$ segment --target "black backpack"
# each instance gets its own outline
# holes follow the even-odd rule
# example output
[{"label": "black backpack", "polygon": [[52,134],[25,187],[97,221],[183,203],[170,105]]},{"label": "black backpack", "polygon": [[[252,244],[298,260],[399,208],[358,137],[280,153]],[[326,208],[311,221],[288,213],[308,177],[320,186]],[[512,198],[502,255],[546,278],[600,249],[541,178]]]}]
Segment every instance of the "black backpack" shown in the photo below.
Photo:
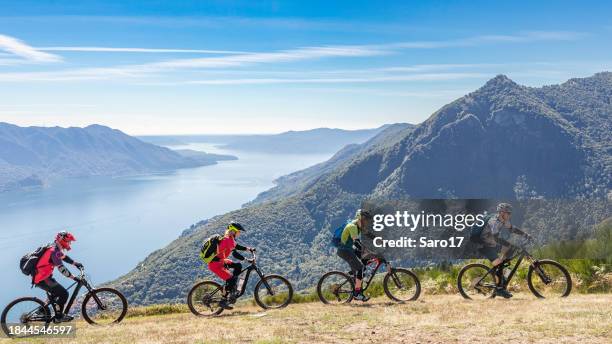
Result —
[{"label": "black backpack", "polygon": [[471,227],[470,231],[469,236],[470,241],[474,243],[481,244],[483,243],[482,237],[482,233],[484,229],[487,225],[489,221],[493,216],[492,214],[486,214],[483,220],[483,225],[479,226],[475,224]]},{"label": "black backpack", "polygon": [[20,260],[20,268],[23,274],[29,276],[33,277],[36,271],[36,266],[41,257],[50,246],[48,245],[38,247],[36,250],[35,250],[23,256]]}]

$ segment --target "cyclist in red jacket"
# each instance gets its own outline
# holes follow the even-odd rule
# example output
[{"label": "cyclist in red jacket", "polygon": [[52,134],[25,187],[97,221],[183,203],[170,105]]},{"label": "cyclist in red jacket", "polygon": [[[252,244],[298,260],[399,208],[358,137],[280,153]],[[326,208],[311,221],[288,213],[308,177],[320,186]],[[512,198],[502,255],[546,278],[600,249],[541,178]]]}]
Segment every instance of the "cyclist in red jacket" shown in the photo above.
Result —
[{"label": "cyclist in red jacket", "polygon": [[33,280],[34,285],[49,293],[53,299],[56,305],[55,314],[55,321],[60,322],[70,321],[74,318],[64,313],[64,306],[69,296],[68,291],[53,278],[53,272],[56,267],[65,277],[78,280],[78,277],[73,276],[63,264],[63,262],[71,264],[80,269],[84,266],[64,254],[64,251],[71,250],[71,242],[77,240],[72,234],[66,231],[61,231],[56,235],[54,243],[50,245],[40,258],[36,266],[36,271]]},{"label": "cyclist in red jacket", "polygon": [[[256,250],[236,243],[236,239],[241,233],[245,231],[244,227],[240,224],[236,222],[231,222],[226,229],[224,237],[219,242],[217,248],[217,254],[208,265],[209,269],[219,277],[226,282],[224,289],[225,295],[229,297],[229,300],[225,299],[219,304],[224,308],[231,309],[230,303],[235,302],[235,290],[238,277],[242,271],[242,267],[241,263],[232,261],[229,257],[231,253],[236,258],[243,261],[245,257],[235,251],[252,251]],[[231,268],[233,272],[228,271]]]}]

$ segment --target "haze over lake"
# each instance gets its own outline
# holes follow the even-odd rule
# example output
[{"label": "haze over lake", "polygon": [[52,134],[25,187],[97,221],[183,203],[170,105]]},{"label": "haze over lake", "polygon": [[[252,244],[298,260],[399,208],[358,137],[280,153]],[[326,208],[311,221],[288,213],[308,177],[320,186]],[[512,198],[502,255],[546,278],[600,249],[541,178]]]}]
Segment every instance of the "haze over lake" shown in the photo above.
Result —
[{"label": "haze over lake", "polygon": [[[166,245],[192,224],[204,219],[232,210],[251,200],[259,193],[271,187],[275,178],[328,159],[334,153],[318,154],[268,154],[216,149],[212,143],[192,143],[187,145],[170,147],[174,149],[190,149],[238,156],[238,161],[223,161],[216,165],[180,170],[169,173],[116,178],[94,178],[65,180],[53,183],[49,188],[0,194],[0,268],[4,273],[4,284],[0,304],[5,304],[15,297],[34,293],[40,295],[41,291],[29,289],[30,283],[29,278],[21,274],[18,267],[19,257],[40,245],[51,241],[58,230],[67,229],[73,232],[78,239],[69,255],[84,264],[94,283],[100,283],[117,277],[129,271],[153,251]],[[56,272],[56,279],[65,285],[70,282]]]}]

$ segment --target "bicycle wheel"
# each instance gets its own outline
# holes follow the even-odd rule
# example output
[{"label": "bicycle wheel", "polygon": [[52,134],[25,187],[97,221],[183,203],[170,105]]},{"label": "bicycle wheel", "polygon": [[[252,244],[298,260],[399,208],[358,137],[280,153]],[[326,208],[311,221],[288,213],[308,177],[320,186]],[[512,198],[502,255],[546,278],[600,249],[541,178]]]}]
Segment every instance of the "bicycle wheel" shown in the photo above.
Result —
[{"label": "bicycle wheel", "polygon": [[264,277],[264,279],[260,280],[255,287],[254,295],[256,303],[261,307],[265,309],[276,309],[286,307],[291,302],[293,294],[293,289],[291,283],[283,277],[278,275],[269,275]]},{"label": "bicycle wheel", "polygon": [[467,299],[482,299],[491,298],[495,296],[496,283],[494,274],[489,272],[490,268],[484,264],[475,263],[464,266],[461,270],[458,275],[457,287],[462,296]]},{"label": "bicycle wheel", "polygon": [[383,280],[383,286],[385,294],[392,300],[400,302],[411,301],[417,300],[420,294],[421,290],[420,282],[418,278],[414,273],[407,269],[401,268],[394,268],[386,274]]},{"label": "bicycle wheel", "polygon": [[567,297],[570,293],[572,288],[572,284],[570,275],[566,268],[556,261],[550,260],[541,260],[533,263],[529,268],[527,277],[529,288],[534,295],[539,298],[544,298]]},{"label": "bicycle wheel", "polygon": [[195,316],[212,316],[220,314],[224,309],[219,304],[224,298],[221,285],[212,281],[204,281],[194,285],[187,295],[187,303],[190,310]]},{"label": "bicycle wheel", "polygon": [[[15,334],[11,334],[10,325],[15,325],[17,324],[26,325],[38,322],[48,324],[51,320],[51,313],[49,307],[40,299],[33,297],[24,297],[13,301],[4,309],[0,318],[0,323],[3,331],[7,337],[14,338],[22,337]],[[22,336],[27,336],[29,334],[25,334]]]},{"label": "bicycle wheel", "polygon": [[85,297],[82,304],[81,311],[83,317],[89,324],[104,325],[121,322],[127,313],[128,306],[127,301],[123,294],[116,290],[111,288],[100,288],[98,289],[92,289]]},{"label": "bicycle wheel", "polygon": [[317,293],[320,300],[325,304],[338,304],[347,303],[351,301],[353,297],[354,283],[352,279],[348,274],[338,271],[331,271],[322,276],[317,285]]}]

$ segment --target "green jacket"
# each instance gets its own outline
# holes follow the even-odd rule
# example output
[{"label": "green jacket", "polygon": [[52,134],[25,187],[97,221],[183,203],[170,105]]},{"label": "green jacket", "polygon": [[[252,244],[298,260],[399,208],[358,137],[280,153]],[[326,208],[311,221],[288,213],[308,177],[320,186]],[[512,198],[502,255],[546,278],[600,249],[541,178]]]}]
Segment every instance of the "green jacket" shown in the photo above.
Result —
[{"label": "green jacket", "polygon": [[361,231],[357,225],[355,220],[346,225],[342,233],[341,238],[341,244],[340,248],[348,249],[352,249],[354,240],[359,239],[361,235]]}]

